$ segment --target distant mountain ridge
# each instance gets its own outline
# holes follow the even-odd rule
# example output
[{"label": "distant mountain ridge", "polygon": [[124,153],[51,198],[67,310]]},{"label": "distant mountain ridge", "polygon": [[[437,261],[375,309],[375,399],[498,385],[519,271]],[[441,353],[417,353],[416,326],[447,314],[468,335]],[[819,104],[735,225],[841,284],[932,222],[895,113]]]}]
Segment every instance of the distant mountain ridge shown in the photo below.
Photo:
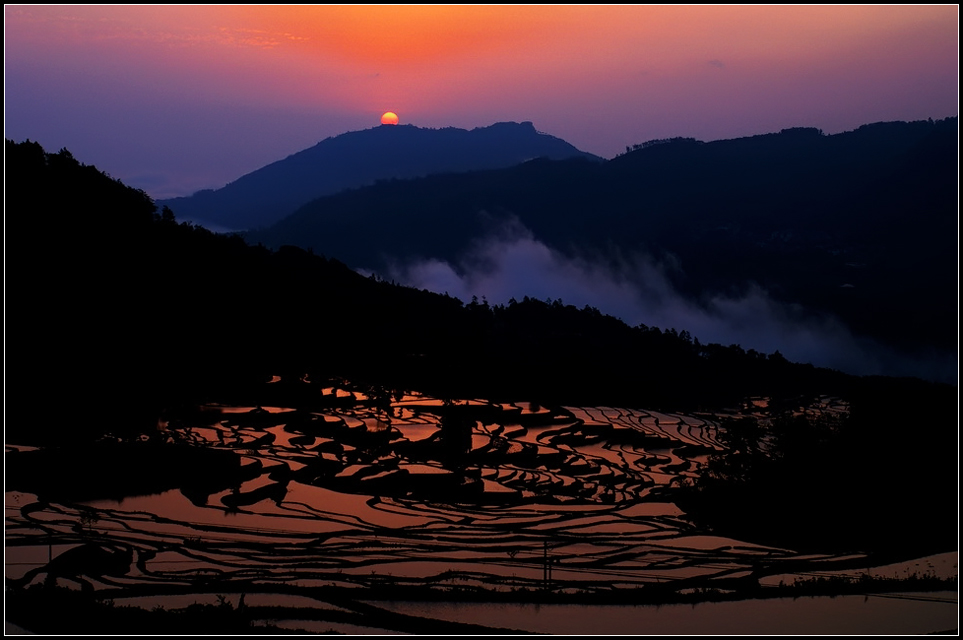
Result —
[{"label": "distant mountain ridge", "polygon": [[455,128],[430,129],[409,125],[384,125],[327,138],[316,145],[243,176],[219,189],[200,191],[190,196],[157,201],[159,206],[169,206],[180,218],[241,230],[270,226],[316,198],[371,184],[379,180],[413,178],[436,173],[457,172],[508,167],[535,158],[560,159],[578,157],[601,160],[556,137],[536,131],[532,122],[502,122],[470,130]]},{"label": "distant mountain ridge", "polygon": [[621,268],[623,258],[644,255],[682,266],[665,271],[675,288],[693,301],[738,294],[749,283],[756,283],[778,301],[840,318],[854,333],[909,349],[954,349],[957,343],[958,257],[958,117],[932,121],[874,123],[831,136],[809,127],[710,143],[680,138],[639,146],[607,162],[537,160],[505,168],[382,183],[317,199],[272,227],[246,236],[269,247],[297,245],[376,273],[390,273],[394,265],[443,262],[465,272],[478,266],[465,263],[480,241],[519,227],[536,241],[572,259]]}]

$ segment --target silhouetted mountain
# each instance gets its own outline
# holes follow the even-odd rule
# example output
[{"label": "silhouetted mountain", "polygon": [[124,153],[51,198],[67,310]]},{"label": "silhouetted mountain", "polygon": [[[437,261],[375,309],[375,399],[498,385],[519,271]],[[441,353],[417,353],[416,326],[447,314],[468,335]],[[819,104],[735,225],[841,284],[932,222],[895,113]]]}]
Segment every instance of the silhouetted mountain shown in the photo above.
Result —
[{"label": "silhouetted mountain", "polygon": [[238,230],[268,226],[292,213],[300,206],[316,198],[373,183],[378,180],[416,177],[443,172],[454,172],[505,167],[538,157],[557,159],[573,157],[599,158],[580,151],[561,139],[536,131],[532,123],[503,122],[470,131],[456,128],[429,129],[408,125],[385,125],[328,138],[314,146],[244,176],[220,189],[199,191],[191,196],[159,201],[159,205],[172,207],[181,219],[211,223]]},{"label": "silhouetted mountain", "polygon": [[461,273],[486,267],[471,263],[471,254],[481,241],[496,242],[520,229],[565,256],[624,270],[633,257],[643,255],[678,266],[665,271],[674,288],[694,301],[734,293],[755,283],[781,302],[840,317],[857,334],[911,349],[953,349],[957,343],[958,120],[878,123],[837,135],[824,135],[817,129],[788,129],[778,133],[706,143],[684,138],[642,144],[607,162],[535,160],[509,168],[387,182],[318,199],[268,229],[247,236],[269,246],[293,244],[338,257],[351,266],[388,274],[393,267],[424,260],[442,260]]}]

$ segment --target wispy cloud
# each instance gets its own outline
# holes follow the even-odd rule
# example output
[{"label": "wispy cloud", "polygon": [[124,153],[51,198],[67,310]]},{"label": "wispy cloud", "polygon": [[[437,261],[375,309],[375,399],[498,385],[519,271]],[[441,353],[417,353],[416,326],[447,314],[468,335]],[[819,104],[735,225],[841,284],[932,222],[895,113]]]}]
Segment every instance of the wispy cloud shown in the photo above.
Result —
[{"label": "wispy cloud", "polygon": [[154,8],[127,7],[127,10],[105,12],[102,7],[86,7],[64,8],[54,12],[45,7],[9,8],[5,17],[22,25],[45,28],[47,38],[54,32],[67,39],[78,39],[87,43],[111,41],[141,44],[154,43],[176,46],[190,46],[205,45],[247,47],[259,49],[273,49],[286,44],[310,42],[311,36],[287,31],[238,26],[219,25],[213,20],[184,21],[174,25],[171,20],[156,20]]},{"label": "wispy cloud", "polygon": [[697,300],[684,296],[672,286],[669,276],[676,267],[668,260],[658,260],[641,253],[607,267],[602,262],[565,256],[536,239],[529,230],[514,222],[478,243],[455,265],[435,259],[396,265],[388,275],[398,282],[468,300],[474,295],[495,304],[505,304],[512,298],[559,299],[580,308],[590,305],[633,326],[640,324],[687,331],[704,343],[736,344],[765,353],[778,351],[791,360],[862,374],[915,375],[950,380],[956,368],[951,358],[940,356],[910,358],[852,334],[838,319],[775,301],[760,287],[748,282],[740,295],[716,295]]}]

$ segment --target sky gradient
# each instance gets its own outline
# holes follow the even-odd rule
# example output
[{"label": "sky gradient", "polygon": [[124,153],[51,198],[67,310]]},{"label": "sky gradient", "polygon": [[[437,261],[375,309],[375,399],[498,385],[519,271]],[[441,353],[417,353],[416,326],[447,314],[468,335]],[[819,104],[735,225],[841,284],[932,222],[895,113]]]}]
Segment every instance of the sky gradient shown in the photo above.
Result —
[{"label": "sky gradient", "polygon": [[814,126],[832,134],[875,121],[933,119],[959,115],[958,5],[902,6],[281,6],[5,6],[5,137],[36,140],[51,152],[67,146],[77,158],[159,198],[187,195],[200,188],[216,188],[262,166],[344,132],[378,126],[382,112],[393,110],[405,125],[472,128],[503,121],[531,121],[541,131],[563,138],[581,149],[610,159],[630,145],[656,138],[686,136],[708,141],[771,132],[794,126]]}]

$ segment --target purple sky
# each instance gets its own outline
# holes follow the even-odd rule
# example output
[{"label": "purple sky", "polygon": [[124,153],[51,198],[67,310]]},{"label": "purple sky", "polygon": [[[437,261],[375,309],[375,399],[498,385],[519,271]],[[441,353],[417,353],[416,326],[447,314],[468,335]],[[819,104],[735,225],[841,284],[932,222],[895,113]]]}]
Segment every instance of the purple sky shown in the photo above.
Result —
[{"label": "purple sky", "polygon": [[159,198],[190,194],[199,188],[215,188],[330,136],[378,125],[382,111],[396,111],[402,123],[420,126],[473,128],[507,120],[534,122],[536,128],[603,157],[612,157],[629,145],[655,138],[685,136],[709,140],[766,133],[793,126],[816,126],[831,134],[876,121],[939,118],[958,115],[958,6],[556,6],[297,6],[293,7],[61,6],[5,5],[5,136],[14,140],[33,139],[53,151],[66,146],[79,159]]}]

